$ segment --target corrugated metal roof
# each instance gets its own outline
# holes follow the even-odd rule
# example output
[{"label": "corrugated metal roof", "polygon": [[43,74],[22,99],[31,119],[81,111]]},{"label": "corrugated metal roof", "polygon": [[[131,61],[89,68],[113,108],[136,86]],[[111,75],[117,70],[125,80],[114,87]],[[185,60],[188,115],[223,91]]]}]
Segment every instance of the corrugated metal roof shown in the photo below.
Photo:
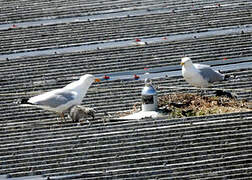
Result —
[{"label": "corrugated metal roof", "polygon": [[3,172],[15,176],[26,176],[32,174],[44,174],[50,176],[82,173],[84,177],[93,175],[94,178],[111,177],[115,178],[154,177],[189,178],[218,177],[220,174],[229,177],[241,175],[249,177],[251,174],[251,167],[248,162],[251,157],[250,151],[251,131],[251,113],[236,113],[234,114],[221,115],[198,118],[174,119],[169,121],[165,119],[154,120],[119,122],[112,122],[89,126],[77,126],[73,124],[64,124],[60,125],[56,124],[42,124],[31,127],[23,126],[23,128],[16,126],[11,129],[6,127],[5,131],[2,135],[1,157]]},{"label": "corrugated metal roof", "polygon": [[[140,121],[124,121],[110,118],[109,115],[121,111],[129,111],[139,100],[144,77],[151,77],[159,95],[178,92],[197,92],[181,78],[180,58],[185,55],[191,56],[193,61],[212,65],[224,73],[236,76],[228,81],[214,84],[213,88],[223,88],[234,91],[238,98],[251,101],[252,70],[251,31],[246,31],[251,25],[250,1],[244,0],[238,2],[234,0],[208,1],[135,1],[130,2],[121,0],[116,2],[98,1],[57,1],[51,0],[34,3],[27,1],[12,1],[12,3],[1,2],[0,35],[1,48],[0,63],[0,95],[1,99],[0,110],[1,115],[0,126],[0,179],[12,178],[23,179],[177,179],[248,179],[252,176],[251,155],[251,111],[246,112],[175,119],[160,118],[155,120],[147,118]],[[45,91],[62,87],[85,73],[91,73],[102,78],[106,74],[112,78],[92,85],[82,104],[95,108],[97,112],[95,120],[91,125],[87,123],[74,123],[70,121],[60,124],[53,113],[30,107],[21,107],[14,103],[19,98],[32,96]],[[206,32],[214,32],[237,27],[240,31],[220,35],[213,33],[207,36],[198,36],[191,38],[168,40],[172,36]],[[91,46],[93,43],[95,48],[64,52],[59,50],[61,46],[72,47],[79,45]],[[159,39],[144,45],[136,45],[134,38],[144,39],[155,38]],[[215,90],[208,90],[207,95],[213,95]],[[44,54],[38,54],[43,49],[49,50]],[[134,80],[134,74],[141,76],[138,80]],[[110,42],[115,44],[111,46],[102,45]],[[116,47],[118,41],[122,42],[121,47]]]}]

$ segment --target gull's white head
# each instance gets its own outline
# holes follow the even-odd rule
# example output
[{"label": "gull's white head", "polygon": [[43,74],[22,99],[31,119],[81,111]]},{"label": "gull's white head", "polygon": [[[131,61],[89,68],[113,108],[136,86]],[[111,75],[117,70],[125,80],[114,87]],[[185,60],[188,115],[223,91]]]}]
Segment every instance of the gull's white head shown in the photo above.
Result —
[{"label": "gull's white head", "polygon": [[81,76],[79,81],[76,82],[76,86],[75,90],[78,91],[82,92],[80,94],[81,97],[84,97],[88,89],[94,81],[96,82],[100,82],[100,80],[94,76],[90,74],[86,74],[86,75]]},{"label": "gull's white head", "polygon": [[94,78],[96,77],[90,74],[86,74],[80,77],[80,81],[87,83],[91,83],[90,84],[94,82],[95,81],[96,82],[100,82],[100,79],[96,78]]},{"label": "gull's white head", "polygon": [[94,76],[90,74],[86,74],[86,75],[81,76],[79,80],[77,81],[75,81],[71,83],[64,87],[65,89],[69,89],[73,90],[73,89],[78,91],[82,90],[80,91],[86,92],[87,90],[91,85],[94,81],[97,82],[101,81],[100,80]]},{"label": "gull's white head", "polygon": [[191,58],[187,57],[183,57],[181,60],[181,66],[185,66],[191,64],[192,64]]}]

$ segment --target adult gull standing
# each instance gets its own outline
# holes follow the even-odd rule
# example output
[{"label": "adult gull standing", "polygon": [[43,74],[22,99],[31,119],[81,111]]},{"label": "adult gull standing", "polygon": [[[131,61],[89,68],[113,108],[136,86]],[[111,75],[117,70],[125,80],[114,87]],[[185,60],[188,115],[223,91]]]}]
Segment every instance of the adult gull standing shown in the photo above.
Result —
[{"label": "adult gull standing", "polygon": [[215,82],[226,80],[226,76],[217,71],[213,69],[208,65],[200,64],[194,64],[189,57],[185,57],[181,59],[182,73],[183,78],[184,76],[185,81],[193,86],[201,88],[205,88]]},{"label": "adult gull standing", "polygon": [[100,80],[94,76],[90,74],[86,74],[86,75],[81,76],[79,80],[71,83],[60,89],[53,90],[27,99],[22,99],[20,103],[24,105],[36,106],[37,107],[57,113],[60,117],[64,119],[64,113],[69,111],[70,108],[76,105],[80,105],[83,99],[86,94],[88,89],[94,81],[99,82]]}]

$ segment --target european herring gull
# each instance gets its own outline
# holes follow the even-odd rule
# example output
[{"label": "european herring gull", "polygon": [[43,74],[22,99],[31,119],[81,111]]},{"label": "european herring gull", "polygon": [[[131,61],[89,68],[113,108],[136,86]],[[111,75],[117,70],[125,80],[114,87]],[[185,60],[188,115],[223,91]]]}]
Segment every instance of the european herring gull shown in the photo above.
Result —
[{"label": "european herring gull", "polygon": [[24,99],[19,103],[26,105],[34,106],[57,113],[60,117],[64,119],[64,113],[68,111],[72,107],[76,105],[80,105],[83,99],[86,94],[88,89],[94,81],[99,82],[100,80],[92,75],[88,74],[81,76],[79,80],[71,83],[60,89],[58,89],[41,94],[30,98],[25,100]]},{"label": "european herring gull", "polygon": [[190,58],[189,57],[185,57],[181,59],[182,72],[182,76],[183,76],[187,83],[191,84],[193,86],[201,88],[205,88],[209,86],[211,84],[215,82],[226,80],[225,75],[222,74],[217,71],[213,70],[210,66],[201,64],[193,64]]}]

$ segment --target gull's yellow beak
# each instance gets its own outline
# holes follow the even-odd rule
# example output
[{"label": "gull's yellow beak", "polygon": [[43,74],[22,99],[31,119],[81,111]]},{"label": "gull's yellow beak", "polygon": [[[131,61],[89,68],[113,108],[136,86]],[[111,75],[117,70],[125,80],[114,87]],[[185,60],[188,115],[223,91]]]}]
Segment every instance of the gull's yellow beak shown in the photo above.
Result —
[{"label": "gull's yellow beak", "polygon": [[180,65],[182,66],[186,63],[183,62],[181,62]]},{"label": "gull's yellow beak", "polygon": [[95,81],[96,82],[100,82],[101,80],[99,78],[95,78],[94,82]]}]

